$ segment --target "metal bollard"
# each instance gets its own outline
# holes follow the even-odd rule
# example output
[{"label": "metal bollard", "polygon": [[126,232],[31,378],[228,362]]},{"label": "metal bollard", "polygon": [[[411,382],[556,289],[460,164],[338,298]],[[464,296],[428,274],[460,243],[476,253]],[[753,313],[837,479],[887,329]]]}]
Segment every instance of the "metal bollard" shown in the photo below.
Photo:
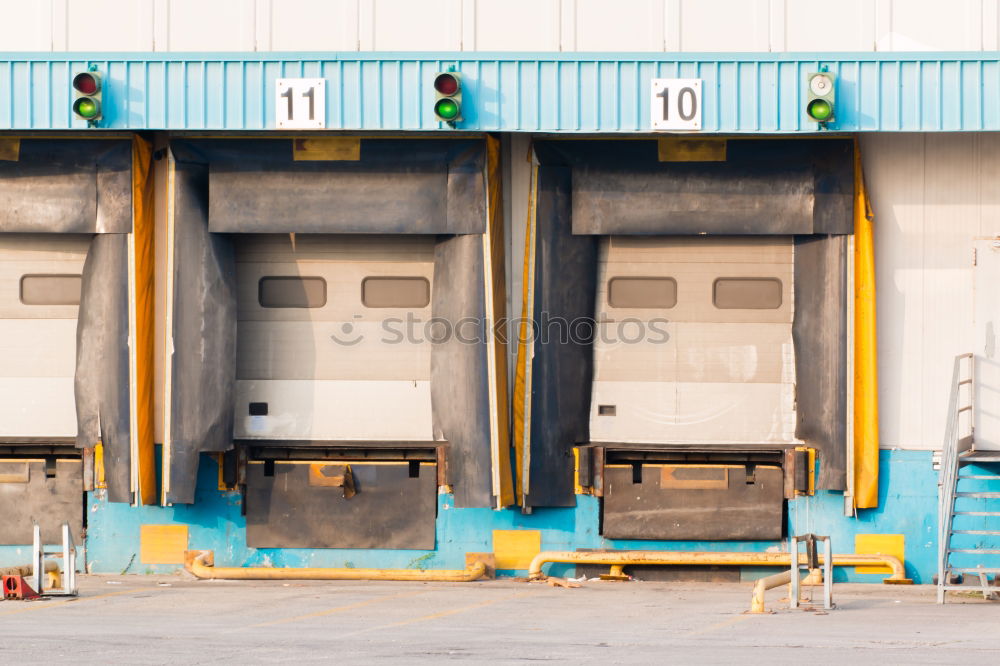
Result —
[{"label": "metal bollard", "polygon": [[829,610],[833,608],[832,595],[832,576],[833,566],[832,547],[830,537],[808,533],[790,538],[791,573],[790,608],[799,608],[800,583],[798,573],[802,566],[799,556],[798,544],[801,539],[806,544],[806,566],[811,572],[819,568],[819,560],[816,543],[818,541],[824,542],[824,552],[822,564],[823,572],[824,609]]}]

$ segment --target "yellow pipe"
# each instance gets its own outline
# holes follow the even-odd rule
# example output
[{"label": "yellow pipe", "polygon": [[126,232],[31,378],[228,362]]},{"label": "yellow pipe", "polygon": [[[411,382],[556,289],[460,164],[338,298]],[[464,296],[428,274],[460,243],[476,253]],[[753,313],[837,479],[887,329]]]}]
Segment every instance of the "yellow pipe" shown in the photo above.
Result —
[{"label": "yellow pipe", "polygon": [[823,576],[821,568],[816,568],[814,569],[810,569],[809,573],[802,580],[802,586],[823,586]]},{"label": "yellow pipe", "polygon": [[450,582],[472,582],[484,577],[487,568],[483,562],[470,563],[465,570],[374,569],[352,568],[283,568],[261,567],[213,567],[213,551],[190,551],[184,568],[200,579],[253,580],[376,580],[399,581]]},{"label": "yellow pipe", "polygon": [[865,189],[859,143],[855,138],[854,161],[855,165],[854,246],[854,418],[853,426],[854,469],[847,472],[853,475],[854,507],[859,508],[878,507],[879,444],[878,415],[876,303],[875,266],[873,231],[873,212]]},{"label": "yellow pipe", "polygon": [[765,591],[791,582],[791,570],[790,569],[759,579],[754,583],[750,613],[766,613],[764,599]]},{"label": "yellow pipe", "polygon": [[[43,566],[44,571],[47,575],[47,584],[43,586],[43,589],[54,589],[62,586],[62,582],[61,571],[58,563],[52,560],[45,560]],[[0,568],[0,575],[13,576],[21,576],[26,578],[32,575],[32,565],[27,565],[15,566]],[[43,590],[35,590],[40,593]]]},{"label": "yellow pipe", "polygon": [[[0,568],[0,575],[29,577],[33,574],[32,565],[26,564],[27,565],[13,566]],[[45,560],[43,566],[45,572],[48,573],[54,571],[59,572],[59,565],[54,560]]]},{"label": "yellow pipe", "polygon": [[[551,551],[538,553],[529,565],[529,578],[542,578],[541,568],[546,563],[553,562],[583,564],[630,565],[681,565],[752,566],[791,566],[790,554],[779,552],[755,552],[659,551],[565,552]],[[833,566],[867,566],[878,564],[890,567],[893,573],[882,582],[893,583],[912,583],[905,576],[905,570],[902,561],[897,557],[881,554],[833,554]],[[804,553],[799,555],[799,562],[804,564],[809,561]],[[823,562],[823,556],[819,554],[819,561]]]}]

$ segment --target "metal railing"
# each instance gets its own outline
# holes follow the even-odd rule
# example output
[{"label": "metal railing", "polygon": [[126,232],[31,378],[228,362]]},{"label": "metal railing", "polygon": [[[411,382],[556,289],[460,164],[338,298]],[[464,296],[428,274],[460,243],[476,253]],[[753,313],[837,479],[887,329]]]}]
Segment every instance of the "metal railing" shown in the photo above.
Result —
[{"label": "metal railing", "polygon": [[[973,353],[965,353],[955,357],[954,361],[945,432],[940,465],[938,489],[939,495],[938,520],[939,531],[938,542],[938,602],[942,604],[948,577],[948,554],[958,473],[958,458],[963,453],[974,450],[975,416],[975,361]],[[967,434],[961,434],[964,430],[962,416],[967,412]],[[964,385],[968,387],[966,401],[962,397]]]}]

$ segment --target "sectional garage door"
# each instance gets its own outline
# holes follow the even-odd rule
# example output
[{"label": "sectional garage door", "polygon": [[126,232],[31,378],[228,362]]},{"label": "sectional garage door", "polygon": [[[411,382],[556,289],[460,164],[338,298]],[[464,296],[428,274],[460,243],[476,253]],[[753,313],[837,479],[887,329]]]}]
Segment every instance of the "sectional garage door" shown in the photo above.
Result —
[{"label": "sectional garage door", "polygon": [[0,238],[0,436],[7,439],[56,437],[76,438],[77,428],[74,383],[78,311],[81,293],[81,275],[91,239],[90,235],[52,234],[2,234]]},{"label": "sectional garage door", "polygon": [[246,234],[235,236],[238,290],[237,374],[234,432],[242,439],[337,441],[348,440],[432,440],[430,389],[430,356],[431,282],[433,277],[434,236],[413,236]]},{"label": "sectional garage door", "polygon": [[669,442],[766,443],[795,441],[795,363],[792,340],[793,300],[793,245],[791,237],[636,237],[612,236],[601,239],[597,307],[600,333],[595,340],[595,377],[591,416],[592,442]]}]

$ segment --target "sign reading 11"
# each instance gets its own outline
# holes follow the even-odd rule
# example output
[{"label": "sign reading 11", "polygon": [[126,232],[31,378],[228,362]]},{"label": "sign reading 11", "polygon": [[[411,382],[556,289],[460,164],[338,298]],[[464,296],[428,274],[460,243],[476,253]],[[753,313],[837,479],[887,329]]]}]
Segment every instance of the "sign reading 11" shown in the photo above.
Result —
[{"label": "sign reading 11", "polygon": [[325,129],[325,106],[326,96],[324,78],[299,79],[277,79],[275,89],[275,126],[280,129]]}]

